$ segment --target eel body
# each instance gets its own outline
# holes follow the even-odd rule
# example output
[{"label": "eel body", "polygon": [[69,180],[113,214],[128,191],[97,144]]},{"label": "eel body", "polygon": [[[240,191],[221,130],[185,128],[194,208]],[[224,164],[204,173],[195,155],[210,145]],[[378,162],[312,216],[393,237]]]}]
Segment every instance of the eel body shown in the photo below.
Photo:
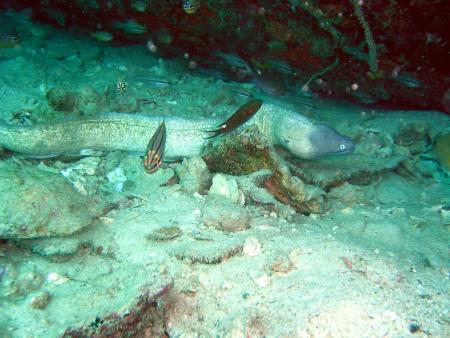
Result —
[{"label": "eel body", "polygon": [[[149,141],[161,122],[163,117],[154,117],[117,113],[109,113],[100,116],[88,117],[82,119],[27,126],[9,125],[0,122],[0,146],[9,150],[32,157],[45,158],[65,154],[71,154],[79,152],[85,149],[108,150],[121,150],[144,155]],[[261,131],[273,144],[282,146],[299,158],[309,159],[331,154],[347,153],[353,150],[353,142],[347,137],[340,134],[330,127],[314,124],[306,118],[293,111],[285,110],[271,104],[264,104],[251,121],[256,124]],[[193,120],[176,117],[165,117],[167,136],[165,158],[170,159],[175,159],[200,155],[207,142],[207,134],[203,131],[210,129],[222,121],[216,118],[197,119]]]}]

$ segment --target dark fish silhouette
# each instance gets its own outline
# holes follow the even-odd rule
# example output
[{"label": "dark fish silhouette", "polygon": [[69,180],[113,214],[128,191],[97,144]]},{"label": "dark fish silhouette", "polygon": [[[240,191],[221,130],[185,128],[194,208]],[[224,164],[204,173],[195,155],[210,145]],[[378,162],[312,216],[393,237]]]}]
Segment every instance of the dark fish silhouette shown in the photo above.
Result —
[{"label": "dark fish silhouette", "polygon": [[158,170],[162,163],[162,159],[164,155],[165,146],[166,140],[166,127],[164,119],[163,122],[160,124],[150,140],[148,144],[146,153],[144,157],[144,167],[148,173],[153,173]]},{"label": "dark fish silhouette", "polygon": [[265,69],[259,66],[260,65],[253,61],[249,61],[247,64],[252,73],[253,77],[253,81],[255,85],[267,94],[274,96],[282,96],[285,94],[286,90],[283,78],[273,69],[267,68]]},{"label": "dark fish silhouette", "polygon": [[222,124],[218,126],[216,130],[207,130],[206,132],[215,133],[207,138],[212,138],[219,135],[223,135],[228,133],[236,129],[242,125],[250,119],[259,109],[264,101],[258,99],[254,99],[241,106],[233,115]]}]

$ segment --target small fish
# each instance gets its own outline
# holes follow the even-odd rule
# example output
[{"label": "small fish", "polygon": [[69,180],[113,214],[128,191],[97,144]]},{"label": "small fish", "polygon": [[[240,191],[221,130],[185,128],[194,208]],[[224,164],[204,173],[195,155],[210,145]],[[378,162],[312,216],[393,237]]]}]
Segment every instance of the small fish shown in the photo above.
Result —
[{"label": "small fish", "polygon": [[199,5],[199,0],[183,0],[182,6],[184,11],[188,14],[193,14],[198,10],[200,3]]},{"label": "small fish", "polygon": [[274,69],[280,73],[285,75],[294,77],[298,76],[298,73],[296,69],[291,66],[288,62],[284,60],[271,57],[267,57],[263,58],[263,63],[261,63],[262,68]]},{"label": "small fish", "polygon": [[116,85],[117,90],[121,92],[125,92],[126,90],[126,84],[120,79],[118,79]]},{"label": "small fish", "polygon": [[148,5],[148,1],[146,0],[133,0],[135,1],[131,1],[131,7],[138,12],[144,13],[146,10]]},{"label": "small fish", "polygon": [[125,22],[115,21],[113,23],[113,27],[123,30],[125,33],[138,35],[139,34],[144,34],[147,32],[147,28],[143,25],[136,21],[132,19]]},{"label": "small fish", "polygon": [[283,96],[286,90],[284,80],[272,69],[262,69],[258,67],[253,61],[247,63],[252,73],[254,80],[254,84],[263,91],[267,94],[274,96]]},{"label": "small fish", "polygon": [[237,68],[241,68],[250,71],[250,70],[245,60],[243,59],[239,56],[235,54],[231,54],[223,53],[219,51],[216,51],[212,53],[212,55],[222,60],[228,64],[229,65]]},{"label": "small fish", "polygon": [[422,82],[416,78],[413,74],[404,72],[403,72],[396,74],[398,75],[392,78],[400,84],[408,88],[418,88],[422,86]]},{"label": "small fish", "polygon": [[54,8],[46,8],[43,5],[40,11],[40,12],[46,16],[49,19],[60,26],[61,27],[66,27],[67,19],[66,21],[67,15],[65,12],[58,10]]},{"label": "small fish", "polygon": [[350,91],[350,93],[355,99],[361,103],[371,105],[369,104],[373,104],[377,103],[378,99],[374,95],[367,91],[361,88],[357,89],[359,90],[354,91]]},{"label": "small fish", "polygon": [[166,127],[164,119],[163,122],[160,124],[150,140],[148,144],[146,154],[144,157],[144,167],[148,173],[152,173],[156,172],[161,165],[164,154],[166,139]]},{"label": "small fish", "polygon": [[20,38],[16,35],[5,35],[0,37],[0,48],[13,48],[20,45]]},{"label": "small fish", "polygon": [[95,31],[97,32],[92,32],[90,35],[95,39],[101,42],[109,42],[109,41],[113,40],[113,36],[110,32],[104,31]]},{"label": "small fish", "polygon": [[135,77],[138,81],[150,86],[158,88],[166,88],[172,85],[172,84],[170,81],[162,79],[149,77],[145,76],[137,75]]},{"label": "small fish", "polygon": [[226,134],[236,129],[242,125],[250,119],[259,109],[264,101],[258,99],[254,99],[241,106],[233,115],[222,124],[218,126],[216,130],[207,130],[206,132],[215,133],[207,138],[212,138],[217,136]]},{"label": "small fish", "polygon": [[253,93],[247,90],[242,88],[238,88],[230,87],[229,90],[234,93],[238,96],[248,98],[250,99],[253,98]]}]

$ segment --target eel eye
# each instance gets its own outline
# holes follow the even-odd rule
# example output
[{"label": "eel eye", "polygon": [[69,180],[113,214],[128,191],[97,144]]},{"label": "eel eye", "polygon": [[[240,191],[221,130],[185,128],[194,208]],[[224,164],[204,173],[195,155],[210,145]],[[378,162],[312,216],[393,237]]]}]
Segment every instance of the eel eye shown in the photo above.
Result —
[{"label": "eel eye", "polygon": [[345,144],[340,144],[339,148],[341,149],[339,150],[345,150],[346,148]]}]

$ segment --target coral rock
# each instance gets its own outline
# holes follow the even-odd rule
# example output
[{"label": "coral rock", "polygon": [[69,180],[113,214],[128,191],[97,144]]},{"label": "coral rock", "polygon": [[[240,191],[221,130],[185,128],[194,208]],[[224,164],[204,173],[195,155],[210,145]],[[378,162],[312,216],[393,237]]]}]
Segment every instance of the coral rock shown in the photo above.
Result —
[{"label": "coral rock", "polygon": [[2,198],[0,202],[0,238],[19,239],[58,236],[69,235],[87,226],[99,215],[103,212],[103,204],[92,198],[78,194],[63,177],[57,174],[37,169],[32,166],[23,167],[9,162],[1,162],[0,167],[1,172],[0,183],[2,190]]},{"label": "coral rock", "polygon": [[180,184],[183,190],[189,193],[194,193],[196,192],[201,193],[205,191],[206,187],[209,182],[209,172],[206,164],[201,157],[194,157],[186,159],[186,157],[180,166],[176,167],[176,172],[180,180]]},{"label": "coral rock", "polygon": [[222,196],[229,200],[233,202],[238,203],[241,199],[240,197],[242,193],[239,191],[238,186],[236,180],[231,177],[224,175],[219,173],[214,176],[212,180],[212,185],[209,191],[209,195],[215,195]]}]

